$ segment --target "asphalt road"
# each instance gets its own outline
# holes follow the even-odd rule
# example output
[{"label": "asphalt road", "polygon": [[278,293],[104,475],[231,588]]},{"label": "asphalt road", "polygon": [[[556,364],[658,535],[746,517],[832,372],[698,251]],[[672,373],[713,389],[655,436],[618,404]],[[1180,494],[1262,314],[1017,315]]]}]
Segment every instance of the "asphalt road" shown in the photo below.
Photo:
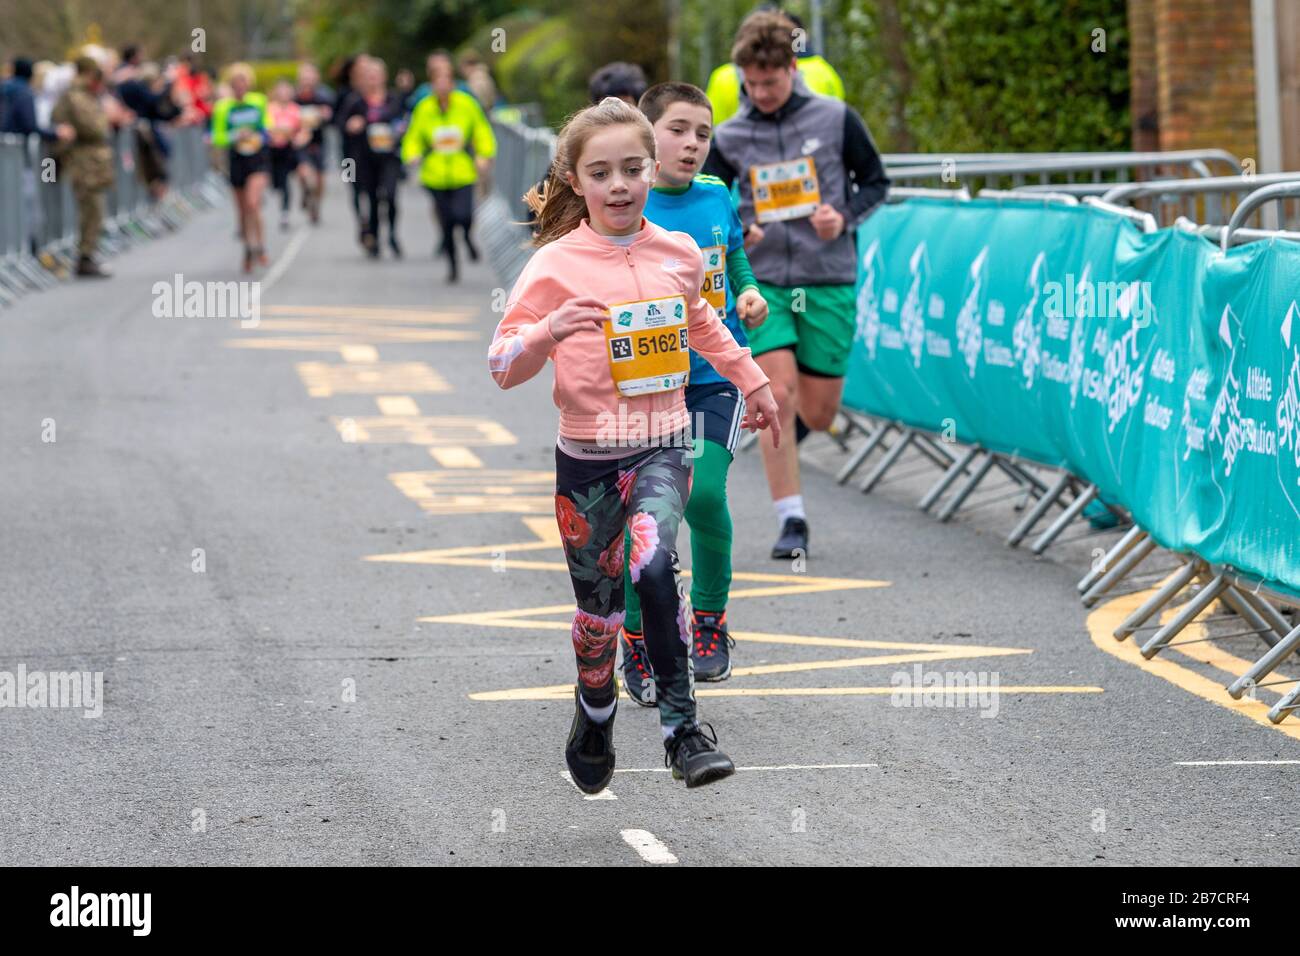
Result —
[{"label": "asphalt road", "polygon": [[[1272,864],[1297,862],[1297,822],[1282,806],[1300,769],[1291,765],[1182,765],[1191,761],[1300,759],[1295,732],[1274,729],[1094,644],[1074,585],[1103,536],[1079,537],[1041,558],[1002,545],[1014,502],[993,486],[946,526],[913,507],[934,470],[911,459],[871,496],[833,483],[842,453],[823,435],[804,446],[812,553],[805,569],[766,557],[776,529],[756,451],[741,454],[731,473],[737,579],[730,611],[739,671],[727,684],[700,686],[701,710],[742,770],[730,779],[690,792],[666,774],[654,714],[621,701],[615,733],[619,770],[605,799],[584,799],[563,773],[574,669],[564,608],[572,599],[550,508],[556,414],[544,379],[502,393],[486,373],[498,281],[483,262],[457,287],[444,286],[426,197],[407,189],[401,223],[406,259],[364,260],[337,187],[322,225],[274,237],[274,281],[263,283],[261,324],[243,329],[237,317],[157,318],[155,282],[237,280],[232,214],[223,208],[119,259],[111,282],[64,284],[0,314],[0,670],[103,672],[102,717],[62,708],[0,708],[0,861],[7,864],[637,864]],[[916,667],[998,680],[996,707],[899,706],[890,681]]]}]

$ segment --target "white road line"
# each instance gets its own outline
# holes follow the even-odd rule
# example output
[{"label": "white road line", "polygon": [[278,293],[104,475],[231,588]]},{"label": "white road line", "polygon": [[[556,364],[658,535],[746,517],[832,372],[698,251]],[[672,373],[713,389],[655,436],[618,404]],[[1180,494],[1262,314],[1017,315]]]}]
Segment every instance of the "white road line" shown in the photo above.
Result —
[{"label": "white road line", "polygon": [[[873,763],[862,763],[858,764],[829,764],[807,765],[782,765],[737,767],[736,771],[790,771],[840,769],[860,769],[875,768],[880,765]],[[623,768],[615,770],[615,773],[670,773],[670,768]]]},{"label": "white road line", "polygon": [[294,260],[310,233],[308,228],[302,227],[294,234],[285,250],[270,267],[265,275],[260,281],[260,295],[264,296],[287,270]]},{"label": "white road line", "polygon": [[679,861],[658,838],[648,831],[639,829],[626,829],[619,832],[625,843],[635,850],[644,861],[651,864],[675,864]]},{"label": "white road line", "polygon": [[1255,766],[1300,765],[1300,760],[1287,760],[1233,760],[1211,761],[1192,761],[1176,762],[1176,766]]},{"label": "white road line", "polygon": [[584,800],[617,800],[616,796],[608,787],[596,794],[588,794],[581,790],[573,780],[568,771],[560,771],[558,774],[576,790],[583,795]]}]

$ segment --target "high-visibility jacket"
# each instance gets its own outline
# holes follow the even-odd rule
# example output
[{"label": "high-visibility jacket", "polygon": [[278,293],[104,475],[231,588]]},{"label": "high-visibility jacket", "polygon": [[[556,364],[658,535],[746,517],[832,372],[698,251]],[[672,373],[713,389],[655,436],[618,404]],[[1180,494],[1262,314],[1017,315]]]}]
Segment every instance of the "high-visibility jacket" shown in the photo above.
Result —
[{"label": "high-visibility jacket", "polygon": [[443,110],[436,95],[430,95],[419,101],[412,113],[409,126],[402,140],[401,156],[404,163],[422,158],[420,173],[421,183],[430,188],[440,190],[455,189],[475,183],[478,177],[474,161],[475,156],[492,157],[496,155],[496,141],[489,122],[478,102],[469,94],[454,89],[449,96],[447,110]]},{"label": "high-visibility jacket", "polygon": [[[733,63],[724,63],[715,69],[709,79],[706,93],[713,106],[713,123],[715,127],[736,114],[740,108],[742,89],[740,70]],[[842,81],[832,66],[820,55],[798,57],[796,61],[800,76],[809,91],[843,101],[846,97]]]},{"label": "high-visibility jacket", "polygon": [[241,100],[229,97],[218,100],[213,107],[212,122],[212,144],[218,147],[230,146],[240,130],[251,130],[265,138],[268,127],[268,101],[264,94],[250,90]]}]

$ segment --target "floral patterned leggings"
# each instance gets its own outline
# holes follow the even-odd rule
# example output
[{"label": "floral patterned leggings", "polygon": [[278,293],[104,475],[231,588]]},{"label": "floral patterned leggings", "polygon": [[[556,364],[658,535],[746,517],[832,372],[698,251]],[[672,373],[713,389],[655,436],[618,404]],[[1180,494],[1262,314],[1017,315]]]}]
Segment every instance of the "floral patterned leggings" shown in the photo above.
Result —
[{"label": "floral patterned leggings", "polygon": [[695,723],[696,709],[686,593],[680,582],[676,538],[689,495],[692,460],[689,447],[650,447],[621,458],[606,460],[578,459],[556,448],[556,512],[577,604],[572,634],[582,698],[594,708],[613,704],[617,692],[614,677],[618,633],[625,616],[624,588],[625,534],[630,538],[629,575],[641,603],[646,650],[655,674],[660,723],[666,731]]}]

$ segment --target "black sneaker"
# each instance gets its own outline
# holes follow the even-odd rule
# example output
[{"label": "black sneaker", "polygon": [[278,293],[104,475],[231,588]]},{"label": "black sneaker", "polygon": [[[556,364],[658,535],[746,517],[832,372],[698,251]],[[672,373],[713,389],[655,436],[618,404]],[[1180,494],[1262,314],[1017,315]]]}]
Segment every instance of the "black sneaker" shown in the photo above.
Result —
[{"label": "black sneaker", "polygon": [[656,708],[656,682],[643,639],[639,634],[634,637],[625,630],[620,629],[620,643],[622,647],[622,670],[625,688],[633,701],[639,705],[649,708]]},{"label": "black sneaker", "polygon": [[617,707],[617,696],[614,710],[606,722],[598,724],[593,721],[582,706],[579,689],[575,686],[575,713],[565,751],[566,762],[573,780],[580,789],[589,794],[598,793],[608,785],[613,775],[615,764],[612,730]]},{"label": "black sneaker", "polygon": [[707,682],[725,681],[731,674],[732,666],[730,651],[735,643],[726,629],[726,614],[709,614],[696,611],[694,615],[693,664],[695,680]]},{"label": "black sneaker", "polygon": [[786,519],[779,537],[772,550],[771,555],[773,559],[789,559],[798,556],[807,557],[809,530],[807,522],[804,518],[791,517]]},{"label": "black sneaker", "polygon": [[[736,770],[731,758],[716,748],[717,738],[711,724],[679,727],[672,737],[665,741],[665,765],[671,767],[673,779],[685,780],[687,788],[700,786],[730,775]],[[709,727],[706,734],[704,727]]]},{"label": "black sneaker", "polygon": [[106,278],[111,277],[112,273],[108,268],[90,257],[81,257],[78,261],[75,271],[76,276],[80,277],[99,278]]}]

